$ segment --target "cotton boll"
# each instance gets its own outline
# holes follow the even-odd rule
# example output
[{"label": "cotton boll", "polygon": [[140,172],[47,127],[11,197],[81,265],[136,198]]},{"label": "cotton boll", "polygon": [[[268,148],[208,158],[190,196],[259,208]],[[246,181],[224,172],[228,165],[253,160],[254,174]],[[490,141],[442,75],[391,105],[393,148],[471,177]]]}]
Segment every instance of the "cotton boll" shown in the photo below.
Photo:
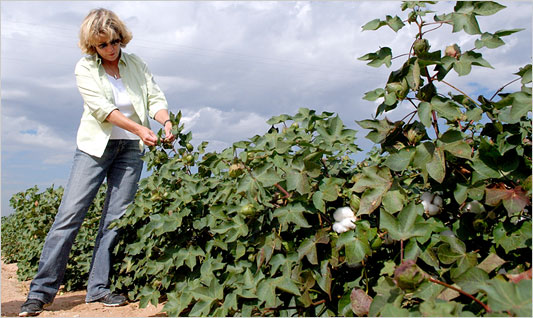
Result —
[{"label": "cotton boll", "polygon": [[433,216],[439,213],[440,211],[440,207],[432,204],[429,204],[426,210],[427,213],[431,216]]},{"label": "cotton boll", "polygon": [[471,213],[478,214],[486,211],[484,207],[479,201],[475,200],[472,201],[467,203],[465,206],[464,210]]},{"label": "cotton boll", "polygon": [[354,214],[352,210],[348,207],[341,207],[336,210],[333,215],[335,221],[340,222],[345,219],[348,218],[353,218],[354,216]]},{"label": "cotton boll", "polygon": [[453,237],[455,237],[455,234],[450,230],[446,230],[440,233],[440,234],[444,236]]},{"label": "cotton boll", "polygon": [[435,195],[429,192],[424,192],[421,197],[421,200],[424,202],[431,203],[433,200],[434,196]]},{"label": "cotton boll", "polygon": [[383,244],[388,245],[390,245],[394,243],[394,241],[390,236],[388,233],[383,236]]},{"label": "cotton boll", "polygon": [[341,221],[340,224],[342,224],[345,228],[350,229],[355,229],[356,226],[354,222],[355,222],[355,218],[351,217],[353,218],[347,218]]},{"label": "cotton boll", "polygon": [[443,203],[443,201],[441,197],[437,195],[433,198],[433,200],[432,204],[433,204],[439,207],[442,207]]},{"label": "cotton boll", "polygon": [[349,230],[344,226],[344,225],[339,222],[335,222],[332,227],[335,232],[339,233],[343,233]]}]

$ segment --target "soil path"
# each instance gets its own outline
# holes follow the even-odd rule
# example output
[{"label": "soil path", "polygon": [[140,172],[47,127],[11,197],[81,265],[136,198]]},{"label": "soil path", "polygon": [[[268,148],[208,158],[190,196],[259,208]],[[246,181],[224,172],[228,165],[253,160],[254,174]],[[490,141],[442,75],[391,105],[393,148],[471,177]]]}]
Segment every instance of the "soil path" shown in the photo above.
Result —
[{"label": "soil path", "polygon": [[[46,308],[38,317],[167,317],[161,310],[163,306],[161,303],[157,308],[150,304],[145,308],[141,309],[138,302],[132,303],[125,306],[112,308],[96,303],[85,304],[85,291],[67,292],[60,291],[53,304]],[[21,306],[26,299],[30,282],[19,282],[16,276],[17,264],[5,264],[2,260],[1,265],[1,317],[17,317]]]}]

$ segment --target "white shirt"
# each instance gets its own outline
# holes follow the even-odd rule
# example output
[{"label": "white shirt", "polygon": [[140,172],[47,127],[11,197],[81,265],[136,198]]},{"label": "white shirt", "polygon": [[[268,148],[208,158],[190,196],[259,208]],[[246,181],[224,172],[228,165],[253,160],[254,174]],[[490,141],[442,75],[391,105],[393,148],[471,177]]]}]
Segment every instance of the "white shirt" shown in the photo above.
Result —
[{"label": "white shirt", "polygon": [[[116,79],[108,74],[106,74],[111,84],[115,101],[115,105],[122,114],[135,122],[140,123],[140,121],[134,109],[130,98],[124,86],[121,78]],[[115,125],[113,125],[111,134],[110,139],[120,139],[139,140],[140,138],[136,135],[126,130]]]}]

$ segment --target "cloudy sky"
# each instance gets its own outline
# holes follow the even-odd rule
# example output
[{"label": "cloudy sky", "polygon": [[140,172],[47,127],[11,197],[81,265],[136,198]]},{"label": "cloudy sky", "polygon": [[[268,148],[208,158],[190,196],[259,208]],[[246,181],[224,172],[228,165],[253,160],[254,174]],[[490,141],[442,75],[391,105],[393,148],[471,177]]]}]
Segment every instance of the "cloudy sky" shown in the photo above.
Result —
[{"label": "cloudy sky", "polygon": [[[42,190],[52,185],[64,185],[68,176],[75,147],[76,133],[82,111],[82,101],[75,84],[74,66],[82,55],[77,45],[79,25],[91,8],[103,7],[113,10],[122,18],[133,33],[133,40],[124,51],[135,53],[145,60],[166,95],[172,112],[183,111],[186,130],[193,130],[193,144],[209,140],[210,150],[221,150],[240,140],[245,140],[268,129],[265,120],[282,113],[293,114],[301,107],[337,112],[348,127],[359,129],[354,121],[370,118],[375,112],[376,104],[362,100],[364,93],[383,86],[390,71],[399,67],[400,59],[390,69],[370,67],[356,59],[383,46],[392,47],[395,54],[407,52],[416,31],[413,26],[396,35],[388,26],[375,31],[362,31],[360,27],[370,20],[388,15],[405,17],[398,1],[260,1],[256,2],[214,1],[1,1],[1,148],[2,216],[10,213],[9,198],[15,193],[36,185]],[[493,92],[514,78],[512,74],[532,60],[532,1],[501,2],[508,7],[491,17],[478,17],[482,31],[493,32],[504,29],[525,28],[522,32],[504,38],[507,45],[497,50],[482,50],[483,55],[496,69],[475,68],[469,78],[453,77],[448,79],[468,93]],[[463,32],[451,35],[451,26],[446,26],[428,35],[433,50],[455,43],[466,49],[472,48],[475,38]],[[442,1],[435,8],[443,12],[452,12],[453,3]],[[406,104],[387,117],[400,119],[407,109]],[[371,145],[360,131],[358,140],[362,148],[370,149]],[[153,124],[154,131],[159,129],[158,124]]]}]

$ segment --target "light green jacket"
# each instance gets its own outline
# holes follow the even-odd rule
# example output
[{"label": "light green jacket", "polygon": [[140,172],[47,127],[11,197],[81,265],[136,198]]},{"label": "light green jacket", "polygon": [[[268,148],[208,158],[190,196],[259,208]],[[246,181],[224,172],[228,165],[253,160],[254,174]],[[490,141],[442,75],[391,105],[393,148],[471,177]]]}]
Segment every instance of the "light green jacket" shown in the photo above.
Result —
[{"label": "light green jacket", "polygon": [[[101,58],[97,54],[81,58],[76,65],[75,70],[77,85],[84,102],[84,109],[77,134],[77,145],[80,150],[97,157],[101,157],[104,152],[112,131],[112,124],[106,121],[109,114],[116,109],[112,87],[101,63]],[[128,54],[122,51],[119,63],[119,69],[124,86],[125,86],[137,115],[143,125],[150,128],[148,115],[153,119],[157,112],[163,109],[168,109],[168,105],[164,94],[155,82],[151,73],[144,62],[134,54]],[[140,150],[145,146],[140,140]]]}]

